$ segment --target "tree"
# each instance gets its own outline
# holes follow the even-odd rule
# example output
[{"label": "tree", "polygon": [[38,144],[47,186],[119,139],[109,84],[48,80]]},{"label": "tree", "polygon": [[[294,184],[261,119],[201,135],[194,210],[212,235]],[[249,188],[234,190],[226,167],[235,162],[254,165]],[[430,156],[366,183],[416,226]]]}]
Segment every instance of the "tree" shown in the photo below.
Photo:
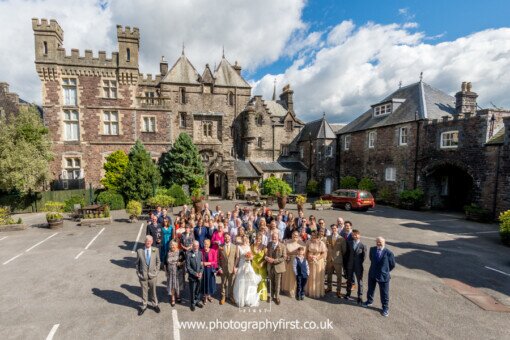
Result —
[{"label": "tree", "polygon": [[14,190],[24,194],[37,190],[50,177],[49,170],[49,162],[53,159],[53,155],[51,151],[51,142],[48,133],[48,129],[44,126],[37,109],[33,106],[24,106],[20,108],[18,116],[8,121],[4,117],[0,117],[0,190],[9,191]]},{"label": "tree", "polygon": [[155,187],[160,184],[161,178],[159,172],[150,155],[146,150],[143,144],[140,140],[137,140],[135,144],[131,149],[128,157],[129,161],[124,174],[123,180],[122,193],[127,200],[144,200],[151,196]]},{"label": "tree", "polygon": [[262,193],[266,195],[275,197],[276,196],[286,197],[292,193],[292,189],[289,184],[285,181],[276,177],[272,176],[263,181],[262,186]]},{"label": "tree", "polygon": [[125,152],[121,150],[117,150],[111,154],[106,158],[106,162],[103,167],[105,171],[105,176],[101,179],[101,183],[109,190],[113,190],[118,192],[122,189],[124,176],[127,167],[129,162],[129,157]]},{"label": "tree", "polygon": [[164,154],[161,158],[159,162],[160,171],[163,179],[163,184],[168,187],[174,184],[183,185],[189,185],[190,192],[194,189],[201,188],[205,183],[205,172],[203,164],[197,148],[193,143],[191,137],[186,133],[181,133],[168,153]]},{"label": "tree", "polygon": [[356,189],[358,186],[358,180],[353,176],[346,176],[340,178],[340,188],[345,189]]}]

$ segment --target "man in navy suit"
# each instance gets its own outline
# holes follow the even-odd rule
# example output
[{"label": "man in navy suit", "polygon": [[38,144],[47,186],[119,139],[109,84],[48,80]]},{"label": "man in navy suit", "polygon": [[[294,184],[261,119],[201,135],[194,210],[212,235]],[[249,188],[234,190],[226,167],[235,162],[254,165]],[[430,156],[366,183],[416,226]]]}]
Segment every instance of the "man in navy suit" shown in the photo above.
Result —
[{"label": "man in navy suit", "polygon": [[200,250],[204,248],[204,243],[205,239],[210,239],[211,236],[208,227],[203,226],[203,222],[200,218],[197,222],[197,226],[194,227],[194,234],[195,240],[197,240],[198,241],[200,246]]},{"label": "man in navy suit", "polygon": [[377,237],[376,242],[376,247],[370,248],[369,257],[371,261],[368,278],[368,285],[367,300],[363,305],[364,307],[368,307],[372,305],[376,283],[379,284],[382,308],[381,314],[386,317],[389,315],[389,294],[390,272],[395,266],[395,262],[393,253],[385,247],[385,239],[382,237]]},{"label": "man in navy suit", "polygon": [[358,287],[357,292],[357,303],[361,305],[362,299],[363,287],[363,283],[362,279],[364,270],[363,263],[365,259],[366,255],[366,249],[365,245],[361,242],[360,238],[361,236],[359,230],[353,230],[351,234],[353,239],[347,243],[347,261],[344,265],[347,269],[347,292],[344,298],[347,299],[350,297],[354,279],[354,275],[356,278]]}]

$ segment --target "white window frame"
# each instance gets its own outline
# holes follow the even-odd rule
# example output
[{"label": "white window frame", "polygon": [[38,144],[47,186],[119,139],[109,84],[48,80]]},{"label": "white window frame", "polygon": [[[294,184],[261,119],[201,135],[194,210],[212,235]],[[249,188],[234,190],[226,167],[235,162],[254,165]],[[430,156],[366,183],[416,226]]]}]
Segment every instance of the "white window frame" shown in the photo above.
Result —
[{"label": "white window frame", "polygon": [[155,92],[151,91],[146,91],[145,94],[145,103],[150,105],[154,105],[155,103]]},{"label": "white window frame", "polygon": [[300,146],[299,151],[300,155],[300,159],[304,159],[304,147],[302,146]]},{"label": "white window frame", "polygon": [[81,158],[79,157],[64,157],[64,168],[62,174],[63,174],[62,179],[78,179],[83,178],[83,171],[81,167]]},{"label": "white window frame", "polygon": [[344,150],[346,150],[346,151],[350,149],[351,143],[351,136],[350,134],[345,136],[344,137]]},{"label": "white window frame", "polygon": [[157,132],[156,131],[156,122],[157,124],[156,117],[154,116],[142,116],[142,132],[153,133]]},{"label": "white window frame", "polygon": [[379,105],[374,107],[373,112],[373,113],[375,117],[380,116],[387,115],[391,113],[392,111],[392,103],[386,103],[388,104]]},{"label": "white window frame", "polygon": [[78,110],[64,110],[63,114],[64,118],[63,117],[64,129],[64,141],[80,141],[80,115]]},{"label": "white window frame", "polygon": [[[440,148],[443,149],[454,149],[458,148],[459,140],[459,131],[457,130],[453,130],[449,131],[446,131],[442,133],[441,132],[440,141]],[[457,144],[452,144],[455,143]]]},{"label": "white window frame", "polygon": [[117,111],[104,111],[103,114],[103,134],[106,135],[118,135],[120,134],[119,129],[120,128],[119,115]]},{"label": "white window frame", "polygon": [[77,79],[75,78],[62,78],[63,98],[64,105],[62,106],[71,106],[75,107],[78,106],[77,89]]},{"label": "white window frame", "polygon": [[114,79],[103,79],[103,86],[104,98],[113,99],[117,99],[117,81]]},{"label": "white window frame", "polygon": [[203,121],[202,126],[202,130],[204,138],[205,137],[212,138],[213,134],[212,129],[213,131],[213,125],[212,121]]},{"label": "white window frame", "polygon": [[396,168],[394,167],[386,167],[385,170],[385,181],[390,181],[395,182],[396,180]]},{"label": "white window frame", "polygon": [[[409,131],[408,127],[400,127],[399,130],[399,146],[404,146],[408,145],[408,141]],[[405,142],[404,140],[405,137]],[[405,130],[405,134],[404,132]]]},{"label": "white window frame", "polygon": [[331,145],[327,145],[325,149],[325,157],[330,158],[333,156],[333,146]]},{"label": "white window frame", "polygon": [[373,149],[371,148],[375,148],[376,136],[376,131],[370,131],[368,134],[368,148]]}]

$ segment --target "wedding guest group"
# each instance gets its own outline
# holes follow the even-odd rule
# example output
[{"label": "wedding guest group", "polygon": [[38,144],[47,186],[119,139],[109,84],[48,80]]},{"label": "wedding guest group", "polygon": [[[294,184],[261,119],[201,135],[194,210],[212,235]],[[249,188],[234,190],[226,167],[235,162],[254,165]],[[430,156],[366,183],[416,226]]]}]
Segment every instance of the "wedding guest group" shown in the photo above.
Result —
[{"label": "wedding guest group", "polygon": [[[389,292],[390,272],[395,266],[394,254],[386,248],[384,237],[376,238],[376,246],[368,250],[361,240],[361,231],[353,228],[353,223],[338,216],[335,223],[327,227],[324,219],[313,215],[306,217],[303,210],[296,214],[282,209],[275,212],[269,207],[241,207],[237,203],[232,211],[223,212],[218,204],[212,211],[207,203],[200,209],[184,205],[173,220],[167,210],[159,208],[150,214],[146,230],[145,248],[138,249],[136,268],[142,291],[142,304],[138,315],[143,314],[147,308],[149,292],[156,313],[160,311],[156,291],[159,269],[165,270],[168,301],[172,307],[181,302],[187,286],[189,307],[193,312],[197,307],[202,308],[217,299],[221,306],[227,303],[242,307],[256,307],[263,303],[272,302],[277,305],[281,304],[280,293],[301,301],[305,298],[322,299],[335,288],[336,297],[349,301],[354,293],[356,303],[365,307],[373,305],[375,286],[379,285],[383,316],[389,316]],[[363,276],[367,251],[371,262],[368,274],[368,290],[366,300],[363,304]]]}]

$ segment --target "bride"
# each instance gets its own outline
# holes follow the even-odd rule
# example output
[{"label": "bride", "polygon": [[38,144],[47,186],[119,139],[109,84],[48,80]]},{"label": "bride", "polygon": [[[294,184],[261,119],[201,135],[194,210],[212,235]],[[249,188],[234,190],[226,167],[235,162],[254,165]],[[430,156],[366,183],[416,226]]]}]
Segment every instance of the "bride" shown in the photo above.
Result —
[{"label": "bride", "polygon": [[259,303],[259,295],[257,289],[258,285],[261,280],[260,276],[256,274],[251,264],[251,262],[253,255],[251,251],[248,237],[244,236],[243,239],[243,244],[238,247],[239,255],[239,263],[234,285],[234,299],[238,307],[257,307]]}]

